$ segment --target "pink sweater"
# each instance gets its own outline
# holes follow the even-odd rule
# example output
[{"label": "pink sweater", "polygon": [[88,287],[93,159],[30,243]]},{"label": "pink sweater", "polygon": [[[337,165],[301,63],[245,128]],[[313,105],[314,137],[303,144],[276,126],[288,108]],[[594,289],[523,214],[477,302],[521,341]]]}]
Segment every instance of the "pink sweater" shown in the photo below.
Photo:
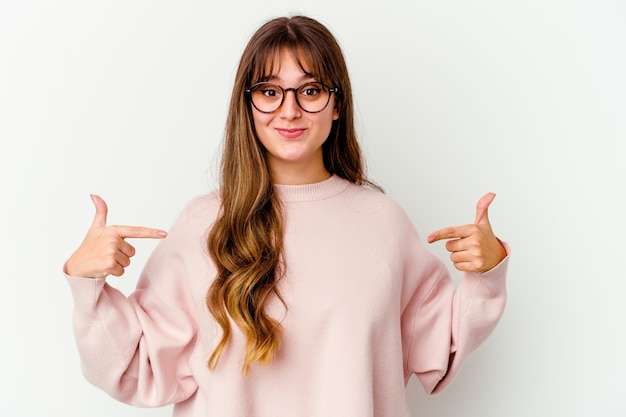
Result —
[{"label": "pink sweater", "polygon": [[505,306],[505,275],[508,258],[486,274],[466,274],[456,290],[443,263],[425,248],[405,212],[386,195],[334,177],[323,182],[304,186],[276,186],[284,205],[286,219],[285,240],[286,275],[279,286],[288,308],[277,302],[268,307],[272,315],[282,321],[284,344],[271,366],[254,365],[248,377],[240,376],[245,339],[233,323],[234,335],[215,372],[207,369],[207,359],[219,341],[220,329],[205,307],[205,294],[216,272],[206,251],[206,234],[220,207],[216,193],[196,199],[185,209],[151,256],[133,293],[128,298],[101,279],[68,278],[75,301],[74,326],[85,377],[118,400],[140,406],[158,406],[175,403],[174,417],[408,417],[404,385],[414,373],[429,394],[443,389],[455,376],[463,359],[491,334]]}]

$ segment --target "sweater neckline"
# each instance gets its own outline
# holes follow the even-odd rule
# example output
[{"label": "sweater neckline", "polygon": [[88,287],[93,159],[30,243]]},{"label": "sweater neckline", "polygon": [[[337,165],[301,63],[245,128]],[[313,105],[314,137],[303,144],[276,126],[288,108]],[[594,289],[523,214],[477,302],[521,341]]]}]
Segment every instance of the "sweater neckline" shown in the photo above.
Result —
[{"label": "sweater neckline", "polygon": [[320,182],[308,184],[289,185],[281,184],[274,184],[274,188],[282,202],[300,202],[321,200],[331,198],[343,192],[348,186],[350,182],[333,174],[331,177]]}]

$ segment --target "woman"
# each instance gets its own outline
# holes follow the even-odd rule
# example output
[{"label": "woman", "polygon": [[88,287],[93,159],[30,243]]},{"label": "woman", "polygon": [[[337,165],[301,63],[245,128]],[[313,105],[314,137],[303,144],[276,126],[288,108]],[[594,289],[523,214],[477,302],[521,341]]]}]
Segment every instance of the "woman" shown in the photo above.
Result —
[{"label": "woman", "polygon": [[[343,55],[331,33],[315,20],[299,16],[268,21],[252,37],[242,56],[235,82],[228,117],[219,190],[189,203],[169,232],[140,227],[106,226],[106,204],[95,195],[96,219],[82,244],[64,265],[75,300],[75,332],[86,378],[119,400],[141,406],[175,404],[174,416],[266,417],[295,416],[408,416],[404,385],[414,373],[428,393],[437,392],[450,383],[463,359],[488,336],[501,316],[505,302],[506,249],[493,234],[486,213],[494,195],[489,193],[478,202],[476,224],[444,229],[427,237],[430,243],[444,238],[456,268],[467,272],[456,291],[442,262],[425,249],[404,211],[366,178],[354,127],[351,87]],[[155,249],[141,276],[136,291],[127,298],[104,282],[107,275],[122,275],[135,250],[124,239],[130,237],[164,238]]]}]

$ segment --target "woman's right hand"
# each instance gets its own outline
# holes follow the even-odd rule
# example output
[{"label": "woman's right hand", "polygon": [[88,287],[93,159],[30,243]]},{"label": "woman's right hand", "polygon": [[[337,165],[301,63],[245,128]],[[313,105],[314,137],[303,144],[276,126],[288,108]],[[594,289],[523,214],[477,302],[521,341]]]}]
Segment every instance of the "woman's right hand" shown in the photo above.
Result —
[{"label": "woman's right hand", "polygon": [[109,275],[119,276],[123,275],[125,269],[130,263],[130,259],[135,253],[135,248],[127,242],[125,238],[152,238],[161,239],[166,237],[167,233],[163,230],[134,226],[107,226],[106,221],[108,209],[103,199],[96,195],[90,195],[96,210],[94,219],[92,224],[79,248],[72,254],[65,264],[65,273],[71,277],[92,278],[103,278]]}]

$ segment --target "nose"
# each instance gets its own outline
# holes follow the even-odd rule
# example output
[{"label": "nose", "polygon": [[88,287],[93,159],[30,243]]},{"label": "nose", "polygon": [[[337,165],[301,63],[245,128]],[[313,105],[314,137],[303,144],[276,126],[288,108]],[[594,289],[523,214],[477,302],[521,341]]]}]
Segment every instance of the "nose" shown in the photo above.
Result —
[{"label": "nose", "polygon": [[[285,94],[283,102],[280,109],[280,116],[285,119],[292,120],[300,116],[300,107],[296,99],[296,93],[295,89],[289,89],[285,90]],[[292,94],[288,94],[291,92]]]}]

